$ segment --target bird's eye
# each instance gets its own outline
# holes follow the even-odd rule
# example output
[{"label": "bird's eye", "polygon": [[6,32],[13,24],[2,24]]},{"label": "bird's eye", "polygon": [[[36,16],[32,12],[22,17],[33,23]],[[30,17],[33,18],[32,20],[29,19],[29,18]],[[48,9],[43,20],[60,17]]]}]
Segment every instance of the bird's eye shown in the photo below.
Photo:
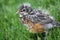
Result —
[{"label": "bird's eye", "polygon": [[22,10],[25,11],[25,9]]},{"label": "bird's eye", "polygon": [[24,9],[23,7],[22,11],[26,11],[25,7]]}]

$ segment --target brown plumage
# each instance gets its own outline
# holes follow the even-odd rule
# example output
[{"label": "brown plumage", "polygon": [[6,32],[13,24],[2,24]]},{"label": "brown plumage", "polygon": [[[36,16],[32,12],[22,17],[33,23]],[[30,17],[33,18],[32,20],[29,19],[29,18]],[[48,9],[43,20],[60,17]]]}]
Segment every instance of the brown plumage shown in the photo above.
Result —
[{"label": "brown plumage", "polygon": [[[20,6],[17,12],[17,13],[19,16],[20,22],[24,24],[27,28],[29,31],[29,32],[34,33],[45,33],[43,32],[47,33],[49,29],[54,28],[52,27],[60,26],[60,23],[56,23],[54,19],[51,17],[49,16],[51,15],[45,14],[40,10],[36,10],[31,8],[30,4],[24,4]],[[42,35],[41,40],[46,40],[45,36],[43,36]]]}]

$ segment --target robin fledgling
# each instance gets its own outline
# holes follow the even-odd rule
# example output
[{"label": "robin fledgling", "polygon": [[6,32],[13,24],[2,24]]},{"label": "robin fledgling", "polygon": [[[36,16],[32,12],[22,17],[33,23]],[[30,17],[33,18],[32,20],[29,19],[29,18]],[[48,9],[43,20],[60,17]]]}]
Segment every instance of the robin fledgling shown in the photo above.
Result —
[{"label": "robin fledgling", "polygon": [[[48,14],[44,14],[46,13],[41,10],[37,10],[32,8],[30,4],[23,4],[19,6],[17,13],[19,16],[19,20],[20,18],[21,23],[23,23],[23,26],[24,24],[27,28],[27,29],[29,32],[38,34],[39,37],[40,36],[41,38],[41,40],[46,40],[46,37],[45,37],[47,34],[49,29],[56,27],[60,27],[60,23],[56,22],[53,17]],[[38,33],[42,33],[42,36],[39,35],[40,34]],[[38,40],[36,38],[33,40]]]}]

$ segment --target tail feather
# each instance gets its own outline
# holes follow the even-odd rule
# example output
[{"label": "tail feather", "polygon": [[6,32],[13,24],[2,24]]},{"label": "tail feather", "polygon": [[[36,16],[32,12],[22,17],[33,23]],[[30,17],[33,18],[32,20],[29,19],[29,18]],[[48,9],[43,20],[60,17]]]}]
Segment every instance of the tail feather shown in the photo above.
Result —
[{"label": "tail feather", "polygon": [[60,27],[60,23],[58,22],[55,23],[57,27]]}]

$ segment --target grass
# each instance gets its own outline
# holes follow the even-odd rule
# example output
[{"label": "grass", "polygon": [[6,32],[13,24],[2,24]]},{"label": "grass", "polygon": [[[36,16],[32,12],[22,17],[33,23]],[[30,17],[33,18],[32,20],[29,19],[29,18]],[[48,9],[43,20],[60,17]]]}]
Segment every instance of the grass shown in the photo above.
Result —
[{"label": "grass", "polygon": [[[26,2],[31,4],[33,8],[42,7],[44,9],[45,9],[49,10],[50,14],[54,17],[56,21],[60,21],[60,0],[0,0],[0,40],[32,40],[29,38],[30,34],[26,29],[25,26],[24,26],[19,22],[18,15],[16,15],[16,11],[18,7],[18,5]],[[60,40],[60,29],[59,28],[56,28],[49,30],[49,33],[47,37],[47,40]]]}]

